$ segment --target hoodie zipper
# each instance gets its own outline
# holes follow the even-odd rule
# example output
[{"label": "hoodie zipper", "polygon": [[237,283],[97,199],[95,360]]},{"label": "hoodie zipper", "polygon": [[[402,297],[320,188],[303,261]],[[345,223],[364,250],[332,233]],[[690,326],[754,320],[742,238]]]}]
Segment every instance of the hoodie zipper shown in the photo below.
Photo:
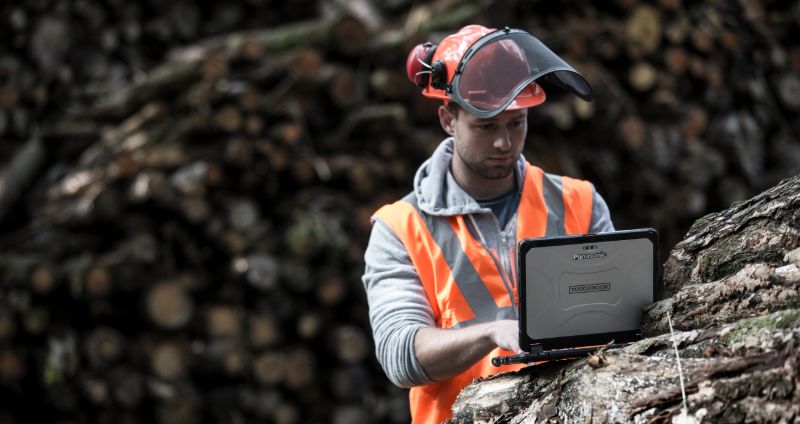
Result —
[{"label": "hoodie zipper", "polygon": [[[499,254],[488,244],[472,214],[468,215],[472,224],[478,234],[481,243],[489,254],[493,261],[503,282],[510,300],[515,312],[515,316],[518,317],[517,305],[515,291],[515,284],[511,282],[512,277],[506,270],[505,264],[506,254],[506,237],[505,233],[500,227],[499,221],[493,213],[489,213],[494,222],[500,236],[502,245]],[[508,263],[510,264],[510,259]]]},{"label": "hoodie zipper", "polygon": [[[518,310],[516,286],[513,269],[512,258],[507,255],[507,239],[505,229],[501,228],[499,221],[493,213],[492,215],[501,236],[501,246],[500,251],[501,255],[500,260],[502,266],[499,270],[504,274],[508,282],[507,287],[510,299],[516,315],[518,318]],[[510,219],[514,220],[515,216]]]}]

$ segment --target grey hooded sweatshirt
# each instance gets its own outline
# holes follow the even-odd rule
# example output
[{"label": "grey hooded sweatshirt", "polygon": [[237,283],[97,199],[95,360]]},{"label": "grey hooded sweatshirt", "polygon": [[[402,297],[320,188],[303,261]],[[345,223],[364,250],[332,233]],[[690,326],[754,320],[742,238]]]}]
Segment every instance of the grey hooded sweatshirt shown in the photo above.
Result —
[{"label": "grey hooded sweatshirt", "polygon": [[[365,255],[365,272],[362,279],[367,295],[371,325],[375,342],[377,358],[391,382],[400,387],[410,387],[434,383],[424,371],[415,354],[414,341],[417,331],[424,327],[435,327],[434,315],[416,271],[399,237],[381,220],[373,217],[373,227]],[[448,137],[438,147],[429,159],[424,162],[415,174],[412,193],[408,197],[415,196],[420,212],[436,216],[465,215],[471,232],[486,248],[499,252],[499,260],[506,283],[512,280],[511,264],[516,262],[514,246],[516,242],[516,211],[503,229],[490,209],[482,207],[458,185],[450,171],[450,164],[453,154],[453,139]],[[594,190],[590,233],[610,232],[614,230],[606,203],[598,193]],[[545,173],[543,184],[544,194],[560,192],[561,180],[559,176]],[[517,187],[521,192],[526,170],[526,160],[521,156],[516,165]],[[547,226],[559,230],[546,236],[565,235],[564,226],[556,215],[549,211],[548,221],[561,225]],[[512,299],[511,287],[507,284],[507,289]]]}]

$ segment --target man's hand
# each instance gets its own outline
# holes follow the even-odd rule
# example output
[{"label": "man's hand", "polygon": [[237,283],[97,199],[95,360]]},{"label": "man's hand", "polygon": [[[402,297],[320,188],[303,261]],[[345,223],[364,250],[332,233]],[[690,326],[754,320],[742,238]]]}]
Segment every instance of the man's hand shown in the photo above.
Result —
[{"label": "man's hand", "polygon": [[498,347],[520,353],[518,334],[518,322],[514,320],[500,320],[458,329],[443,329],[432,327],[423,328],[418,331],[415,338],[415,353],[419,361],[429,378],[439,381],[461,373],[473,365],[480,359]]},{"label": "man's hand", "polygon": [[492,323],[493,325],[489,328],[491,338],[494,344],[502,349],[509,350],[518,353],[522,352],[519,345],[519,332],[518,321],[514,320],[500,320]]}]

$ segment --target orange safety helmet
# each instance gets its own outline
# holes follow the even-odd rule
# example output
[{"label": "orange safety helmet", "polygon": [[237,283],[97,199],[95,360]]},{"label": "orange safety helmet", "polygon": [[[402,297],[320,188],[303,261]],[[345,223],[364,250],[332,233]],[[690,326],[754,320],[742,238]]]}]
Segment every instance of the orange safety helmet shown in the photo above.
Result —
[{"label": "orange safety helmet", "polygon": [[430,42],[416,46],[407,57],[406,68],[408,77],[423,89],[422,94],[426,97],[456,102],[474,115],[484,118],[494,116],[503,111],[533,107],[543,103],[546,97],[544,91],[534,80],[544,77],[560,86],[569,89],[585,100],[591,100],[591,87],[576,71],[542,43],[526,31],[506,28],[499,30],[490,29],[479,25],[470,25],[446,37],[437,45]]}]

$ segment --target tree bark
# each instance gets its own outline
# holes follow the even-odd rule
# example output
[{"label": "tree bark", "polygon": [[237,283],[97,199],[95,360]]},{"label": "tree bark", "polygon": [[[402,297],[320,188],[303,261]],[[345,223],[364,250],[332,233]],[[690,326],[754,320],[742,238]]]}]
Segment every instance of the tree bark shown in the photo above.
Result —
[{"label": "tree bark", "polygon": [[667,294],[672,295],[687,285],[695,285],[717,280],[741,270],[746,263],[761,262],[776,264],[782,261],[786,253],[800,243],[800,177],[796,176],[746,201],[740,203],[725,211],[708,215],[696,221],[682,242],[677,244],[664,265],[664,286]]}]

